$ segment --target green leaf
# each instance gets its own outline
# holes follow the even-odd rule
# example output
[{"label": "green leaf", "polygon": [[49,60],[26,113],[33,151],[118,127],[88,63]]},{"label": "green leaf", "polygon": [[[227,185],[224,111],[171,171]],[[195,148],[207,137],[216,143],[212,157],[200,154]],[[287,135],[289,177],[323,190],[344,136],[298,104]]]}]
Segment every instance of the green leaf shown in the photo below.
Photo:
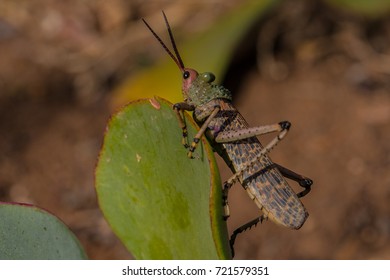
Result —
[{"label": "green leaf", "polygon": [[[222,217],[222,198],[220,177],[212,150],[208,143],[202,139],[195,153],[195,159],[188,158],[186,150],[181,143],[182,133],[171,104],[161,98],[140,100],[131,103],[110,119],[96,170],[96,186],[100,207],[113,230],[136,259],[222,259],[231,258],[228,246],[227,229]],[[190,142],[196,132],[196,127],[187,115],[186,119]]]},{"label": "green leaf", "polygon": [[86,255],[78,241],[74,235],[58,218],[39,208],[29,205],[0,203],[0,259],[41,259],[45,260],[52,259],[85,259]]},{"label": "green leaf", "polygon": [[[200,72],[213,72],[216,77],[216,83],[220,82],[224,75],[233,53],[237,45],[246,33],[255,20],[268,10],[280,0],[247,0],[238,7],[227,14],[205,32],[196,35],[192,34],[182,43],[176,42],[186,67],[193,68]],[[157,94],[162,97],[174,102],[178,102],[182,101],[181,90],[181,73],[170,57],[166,54],[165,58],[158,63],[153,67],[140,72],[134,75],[127,80],[118,88],[114,92],[113,106],[117,107],[135,99],[151,97]],[[149,31],[145,27],[145,33]],[[165,51],[161,47],[161,53]],[[161,17],[161,22],[163,25],[163,20]],[[176,35],[177,31],[173,30]]]}]

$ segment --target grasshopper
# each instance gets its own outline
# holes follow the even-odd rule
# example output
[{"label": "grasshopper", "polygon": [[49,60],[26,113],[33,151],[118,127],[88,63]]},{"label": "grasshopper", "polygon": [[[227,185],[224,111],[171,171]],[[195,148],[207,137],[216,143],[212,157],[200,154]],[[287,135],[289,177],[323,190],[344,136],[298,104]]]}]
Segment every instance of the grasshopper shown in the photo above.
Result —
[{"label": "grasshopper", "polygon": [[[182,73],[182,90],[184,101],[173,105],[179,123],[182,130],[182,143],[188,151],[188,157],[193,159],[193,154],[202,136],[205,135],[215,151],[221,156],[232,171],[234,175],[223,184],[223,195],[224,219],[229,218],[228,195],[229,190],[235,182],[239,181],[250,197],[262,212],[261,215],[233,231],[230,240],[230,246],[234,257],[234,243],[238,234],[268,219],[282,226],[294,229],[299,229],[307,219],[308,213],[299,198],[310,192],[313,181],[282,166],[272,162],[268,154],[286,135],[291,125],[288,121],[283,121],[276,124],[250,127],[243,117],[232,104],[232,96],[230,91],[222,86],[213,84],[215,77],[211,72],[199,73],[193,69],[185,67],[178,50],[166,14],[162,12],[175,55],[171,52],[162,40],[144,19],[142,19],[145,24],[176,64]],[[194,119],[200,128],[189,145],[187,138],[187,131],[183,111],[192,111]],[[276,132],[277,136],[264,146],[260,143],[256,136]],[[304,190],[296,194],[286,181],[285,177],[296,181]]]}]

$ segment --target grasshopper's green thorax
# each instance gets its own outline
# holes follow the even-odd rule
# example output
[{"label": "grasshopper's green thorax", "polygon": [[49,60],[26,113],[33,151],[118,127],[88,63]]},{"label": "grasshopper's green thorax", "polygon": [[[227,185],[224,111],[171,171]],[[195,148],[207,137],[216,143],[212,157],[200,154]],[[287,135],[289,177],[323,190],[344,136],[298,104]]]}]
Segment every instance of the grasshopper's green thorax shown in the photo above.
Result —
[{"label": "grasshopper's green thorax", "polygon": [[212,83],[216,77],[211,73],[207,72],[199,74],[192,72],[189,78],[190,81],[183,80],[183,94],[185,99],[187,103],[196,107],[204,104],[214,99],[221,98],[231,100],[232,96],[230,91],[222,86],[216,85]]}]

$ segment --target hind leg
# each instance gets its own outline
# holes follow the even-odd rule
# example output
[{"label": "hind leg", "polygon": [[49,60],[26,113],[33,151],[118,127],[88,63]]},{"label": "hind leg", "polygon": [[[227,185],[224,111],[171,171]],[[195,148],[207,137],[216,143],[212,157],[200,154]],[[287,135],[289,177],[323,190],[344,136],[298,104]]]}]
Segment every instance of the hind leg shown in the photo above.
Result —
[{"label": "hind leg", "polygon": [[300,186],[304,188],[305,189],[297,194],[298,197],[302,197],[309,193],[311,190],[311,186],[313,183],[313,181],[311,179],[294,172],[278,164],[274,163],[275,165],[284,177],[291,179],[297,182]]},{"label": "hind leg", "polygon": [[267,220],[267,217],[264,215],[262,215],[241,226],[234,230],[230,238],[230,245],[232,256],[233,258],[235,254],[234,249],[234,245],[237,235],[249,229],[254,226],[256,226],[259,222],[261,223],[266,220]]}]

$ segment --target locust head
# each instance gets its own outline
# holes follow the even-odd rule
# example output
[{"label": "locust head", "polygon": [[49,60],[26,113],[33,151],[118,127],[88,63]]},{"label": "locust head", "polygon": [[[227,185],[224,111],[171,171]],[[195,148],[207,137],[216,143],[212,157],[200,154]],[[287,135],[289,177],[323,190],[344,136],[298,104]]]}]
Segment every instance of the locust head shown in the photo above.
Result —
[{"label": "locust head", "polygon": [[207,102],[215,96],[214,91],[215,87],[212,83],[215,79],[215,75],[209,72],[199,73],[195,70],[190,68],[184,68],[183,70],[182,91],[185,102],[191,105],[197,106]]},{"label": "locust head", "polygon": [[174,55],[161,39],[144,19],[142,19],[145,24],[176,64],[182,73],[182,89],[183,97],[185,102],[190,105],[197,106],[207,102],[211,99],[220,97],[225,98],[230,98],[230,92],[224,88],[220,86],[216,86],[211,83],[215,80],[215,76],[211,72],[199,73],[193,69],[185,67],[178,50],[168,21],[166,16],[164,12],[162,12],[166,25],[174,52]]}]

